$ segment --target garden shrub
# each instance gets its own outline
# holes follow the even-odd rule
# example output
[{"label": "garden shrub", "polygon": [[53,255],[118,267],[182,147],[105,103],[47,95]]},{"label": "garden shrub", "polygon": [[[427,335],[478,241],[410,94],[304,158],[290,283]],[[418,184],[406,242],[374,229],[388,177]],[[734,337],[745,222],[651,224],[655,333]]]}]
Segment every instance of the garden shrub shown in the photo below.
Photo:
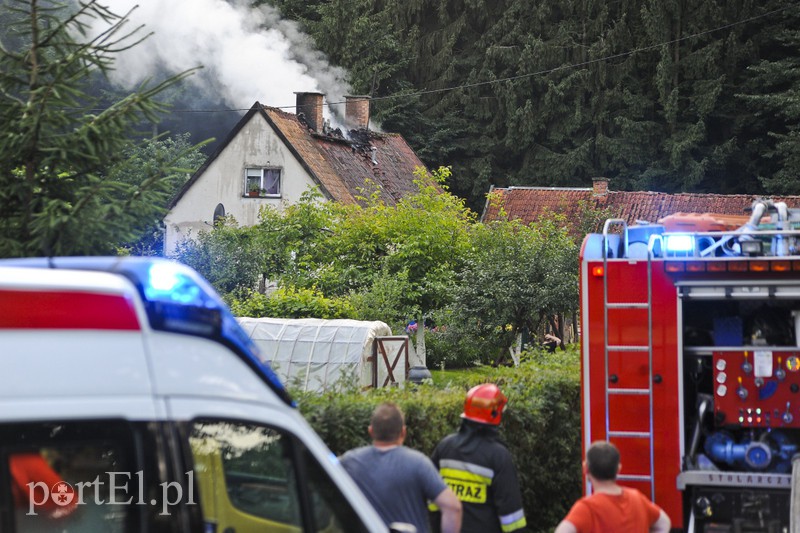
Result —
[{"label": "garden shrub", "polygon": [[446,329],[436,331],[425,330],[426,355],[426,361],[430,369],[443,368],[466,368],[474,365],[482,359],[482,349],[462,337]]},{"label": "garden shrub", "polygon": [[570,348],[569,352],[531,356],[521,366],[490,369],[488,377],[483,373],[461,373],[453,380],[442,379],[439,373],[435,381],[442,385],[429,384],[362,391],[352,390],[320,394],[293,392],[301,412],[332,451],[339,455],[352,448],[370,443],[367,428],[372,409],[382,401],[394,401],[404,410],[408,429],[406,445],[429,455],[439,440],[459,427],[465,393],[470,387],[483,382],[495,382],[510,399],[501,424],[501,435],[509,447],[518,470],[529,531],[551,531],[581,494],[580,388],[578,351]]},{"label": "garden shrub", "polygon": [[353,318],[354,312],[348,300],[341,298],[326,298],[319,290],[291,287],[286,288],[280,287],[268,295],[253,291],[244,292],[242,296],[232,298],[230,302],[231,311],[235,316],[254,317],[297,318],[315,317],[325,319],[332,319]]}]

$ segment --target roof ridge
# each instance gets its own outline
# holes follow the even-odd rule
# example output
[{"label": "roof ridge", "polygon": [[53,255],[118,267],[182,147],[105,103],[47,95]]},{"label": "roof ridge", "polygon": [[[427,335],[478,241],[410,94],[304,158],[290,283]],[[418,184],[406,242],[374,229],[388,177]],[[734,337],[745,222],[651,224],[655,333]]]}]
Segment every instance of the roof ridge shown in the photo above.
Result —
[{"label": "roof ridge", "polygon": [[[678,192],[648,191],[640,190],[632,191],[608,190],[605,194],[610,195],[625,194],[641,194],[675,196],[695,196],[710,197],[733,198],[800,198],[800,195],[782,194],[740,193],[729,194],[723,193],[695,192],[685,191]],[[522,190],[539,191],[593,191],[592,187],[545,186],[521,186],[515,185],[504,187],[493,187],[494,191]]]},{"label": "roof ridge", "polygon": [[549,186],[510,186],[506,187],[495,187],[494,190],[567,190],[586,191],[590,191],[594,190],[590,187],[571,187]]}]

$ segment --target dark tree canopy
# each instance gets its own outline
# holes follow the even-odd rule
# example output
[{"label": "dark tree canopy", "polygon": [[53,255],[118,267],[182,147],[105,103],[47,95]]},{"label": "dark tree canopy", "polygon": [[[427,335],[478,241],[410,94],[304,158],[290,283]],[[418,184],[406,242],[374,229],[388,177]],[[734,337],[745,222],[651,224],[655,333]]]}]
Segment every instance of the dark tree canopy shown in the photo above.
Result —
[{"label": "dark tree canopy", "polygon": [[349,69],[355,92],[373,95],[374,114],[387,130],[402,133],[429,166],[453,165],[452,191],[466,199],[478,212],[491,185],[589,186],[591,177],[608,176],[614,189],[730,193],[796,192],[800,150],[797,146],[798,7],[789,0],[770,0],[766,2],[707,0],[591,0],[533,3],[522,0],[410,0],[402,2],[379,0],[272,0],[286,15],[299,20],[333,62]]}]

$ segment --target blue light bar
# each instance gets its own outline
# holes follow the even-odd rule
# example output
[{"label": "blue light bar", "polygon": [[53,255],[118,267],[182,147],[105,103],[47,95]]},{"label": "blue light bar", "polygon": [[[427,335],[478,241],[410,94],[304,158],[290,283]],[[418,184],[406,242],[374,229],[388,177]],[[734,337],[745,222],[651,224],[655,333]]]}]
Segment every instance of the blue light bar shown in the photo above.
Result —
[{"label": "blue light bar", "polygon": [[693,252],[694,248],[694,238],[690,235],[669,235],[664,237],[667,254],[689,254]]},{"label": "blue light bar", "polygon": [[147,281],[144,286],[145,297],[151,301],[164,300],[176,303],[191,305],[204,305],[208,302],[202,301],[202,294],[198,287],[176,263],[167,263],[157,262],[150,265]]},{"label": "blue light bar", "polygon": [[215,338],[230,346],[260,375],[265,378],[272,389],[290,405],[294,403],[280,380],[268,364],[261,360],[258,348],[238,323],[211,285],[195,271],[178,262],[150,258],[146,264],[146,270],[135,269],[137,279],[135,283],[140,287],[148,304],[148,312],[153,327],[160,323],[163,330]]}]

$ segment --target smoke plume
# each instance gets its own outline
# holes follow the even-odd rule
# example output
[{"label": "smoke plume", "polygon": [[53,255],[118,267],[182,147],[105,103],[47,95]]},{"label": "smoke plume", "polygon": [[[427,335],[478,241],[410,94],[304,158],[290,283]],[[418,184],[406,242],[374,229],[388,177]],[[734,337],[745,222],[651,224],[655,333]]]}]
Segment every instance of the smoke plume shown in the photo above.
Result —
[{"label": "smoke plume", "polygon": [[[343,102],[343,95],[350,93],[344,69],[330,65],[323,54],[315,49],[310,38],[301,31],[296,23],[282,19],[277,9],[267,6],[252,9],[242,0],[140,0],[137,7],[137,0],[104,0],[109,8],[119,16],[132,10],[129,18],[131,28],[145,24],[142,34],[153,32],[144,42],[118,55],[111,81],[126,88],[132,88],[146,79],[156,79],[199,66],[204,67],[187,81],[194,84],[207,102],[221,102],[235,109],[248,109],[255,102],[292,111],[295,104],[294,91],[316,91],[325,93],[327,102]],[[331,117],[330,110],[339,114],[339,110],[326,108],[325,115]]]}]

